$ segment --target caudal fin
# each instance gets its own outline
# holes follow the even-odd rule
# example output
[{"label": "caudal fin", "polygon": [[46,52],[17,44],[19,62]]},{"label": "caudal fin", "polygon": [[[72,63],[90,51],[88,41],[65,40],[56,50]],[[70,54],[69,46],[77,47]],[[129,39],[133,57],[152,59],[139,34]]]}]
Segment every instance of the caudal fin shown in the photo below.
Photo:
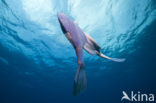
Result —
[{"label": "caudal fin", "polygon": [[96,52],[98,56],[99,56],[103,58],[104,58],[117,62],[123,62],[127,59],[123,58],[111,58],[99,52]]},{"label": "caudal fin", "polygon": [[75,77],[74,82],[73,95],[76,95],[82,91],[84,91],[86,89],[87,85],[86,74],[85,73],[84,66],[83,65],[79,65],[79,66],[76,73]]}]

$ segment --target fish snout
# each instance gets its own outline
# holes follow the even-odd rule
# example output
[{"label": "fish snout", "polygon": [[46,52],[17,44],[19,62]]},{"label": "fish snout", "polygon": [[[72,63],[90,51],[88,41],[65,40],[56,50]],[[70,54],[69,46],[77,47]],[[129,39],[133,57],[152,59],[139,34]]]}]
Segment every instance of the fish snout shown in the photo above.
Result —
[{"label": "fish snout", "polygon": [[63,19],[64,15],[64,13],[57,13],[57,15],[59,19]]}]

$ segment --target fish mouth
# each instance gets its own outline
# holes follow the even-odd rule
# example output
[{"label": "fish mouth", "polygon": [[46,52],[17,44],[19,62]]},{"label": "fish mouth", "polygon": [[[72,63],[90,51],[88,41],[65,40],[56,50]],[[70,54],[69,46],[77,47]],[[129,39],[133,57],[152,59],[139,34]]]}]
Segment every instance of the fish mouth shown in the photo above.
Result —
[{"label": "fish mouth", "polygon": [[60,19],[64,17],[65,14],[63,13],[57,13],[57,17]]},{"label": "fish mouth", "polygon": [[58,20],[60,24],[61,28],[64,34],[65,33],[66,33],[64,26],[63,27],[64,21],[64,15],[66,14],[62,13],[57,13]]},{"label": "fish mouth", "polygon": [[63,19],[63,13],[57,13],[57,16],[60,23],[62,23]]},{"label": "fish mouth", "polygon": [[61,13],[57,13],[58,19],[61,25],[62,24],[63,26],[63,23],[64,25],[67,18],[66,16],[62,11]]}]

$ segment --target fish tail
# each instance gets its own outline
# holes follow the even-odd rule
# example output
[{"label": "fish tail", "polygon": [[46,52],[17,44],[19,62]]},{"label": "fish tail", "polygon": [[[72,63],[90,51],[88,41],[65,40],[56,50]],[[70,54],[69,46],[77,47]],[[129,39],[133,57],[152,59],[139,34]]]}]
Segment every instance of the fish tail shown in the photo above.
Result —
[{"label": "fish tail", "polygon": [[86,88],[87,86],[86,73],[85,75],[84,65],[81,65],[81,63],[78,67],[75,77],[74,82],[73,94],[74,96],[81,92],[82,90],[83,92]]}]

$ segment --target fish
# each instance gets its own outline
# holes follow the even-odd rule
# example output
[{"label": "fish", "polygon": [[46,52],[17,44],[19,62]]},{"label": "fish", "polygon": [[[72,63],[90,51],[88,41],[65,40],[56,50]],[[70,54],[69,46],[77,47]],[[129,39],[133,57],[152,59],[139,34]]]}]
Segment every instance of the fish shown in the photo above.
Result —
[{"label": "fish", "polygon": [[83,31],[72,19],[68,17],[65,13],[61,12],[62,13],[57,13],[58,20],[62,31],[65,35],[66,37],[70,42],[74,48],[77,56],[77,61],[78,65],[74,80],[73,95],[76,95],[83,91],[87,88],[87,82],[85,70],[84,63],[83,53],[83,49],[89,53],[89,54],[94,55],[98,55],[100,57],[104,58],[117,62],[124,62],[125,60],[125,58],[112,58],[107,56],[100,52],[101,48],[93,38],[88,34],[84,32]]}]

